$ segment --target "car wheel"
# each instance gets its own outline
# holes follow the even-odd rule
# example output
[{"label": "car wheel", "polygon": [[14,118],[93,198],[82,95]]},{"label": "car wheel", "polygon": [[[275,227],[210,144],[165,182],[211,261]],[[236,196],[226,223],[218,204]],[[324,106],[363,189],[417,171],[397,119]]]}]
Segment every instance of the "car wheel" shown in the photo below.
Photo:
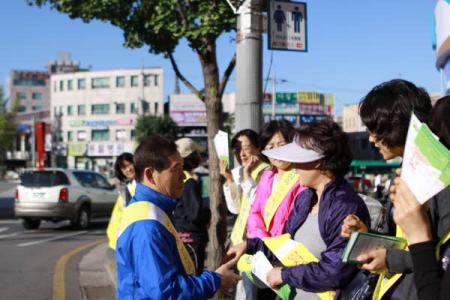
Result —
[{"label": "car wheel", "polygon": [[41,221],[42,220],[37,219],[33,219],[25,218],[27,219],[23,219],[22,222],[23,227],[27,230],[30,230],[39,228]]},{"label": "car wheel", "polygon": [[88,228],[90,220],[90,212],[88,206],[84,205],[78,210],[78,212],[75,220],[76,221],[72,223],[73,226],[78,229],[83,230]]}]

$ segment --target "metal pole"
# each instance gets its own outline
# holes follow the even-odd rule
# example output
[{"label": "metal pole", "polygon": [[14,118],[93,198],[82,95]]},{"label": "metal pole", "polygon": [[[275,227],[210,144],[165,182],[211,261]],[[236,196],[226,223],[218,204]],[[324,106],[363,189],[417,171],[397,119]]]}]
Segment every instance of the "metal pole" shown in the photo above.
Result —
[{"label": "metal pole", "polygon": [[272,80],[272,120],[275,120],[275,116],[276,100],[276,75],[274,70],[274,74]]},{"label": "metal pole", "polygon": [[236,72],[236,91],[235,130],[238,131],[244,129],[252,129],[258,132],[260,130],[262,122],[261,104],[262,96],[262,67],[263,63],[262,56],[262,10],[263,0],[247,0],[240,9],[238,20],[237,47]]},{"label": "metal pole", "polygon": [[35,117],[33,117],[32,120],[31,144],[32,165],[32,168],[35,168],[36,166],[36,149],[35,145],[36,141],[35,137],[36,133],[35,122]]}]

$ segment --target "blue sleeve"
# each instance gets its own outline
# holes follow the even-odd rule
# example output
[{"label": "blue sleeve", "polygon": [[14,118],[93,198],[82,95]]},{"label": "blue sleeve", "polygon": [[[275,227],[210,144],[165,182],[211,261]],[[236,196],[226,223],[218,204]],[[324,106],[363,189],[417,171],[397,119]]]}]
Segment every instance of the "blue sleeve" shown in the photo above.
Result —
[{"label": "blue sleeve", "polygon": [[345,217],[349,214],[355,214],[366,223],[370,225],[370,219],[369,214],[365,205],[362,201],[346,201],[346,199],[337,199],[336,203],[330,211],[327,220],[326,230],[328,237],[327,249],[321,253],[318,263],[312,263],[304,264],[292,267],[283,268],[282,273],[283,282],[287,283],[291,286],[312,292],[319,292],[339,289],[343,287],[350,281],[356,270],[356,266],[343,263],[341,257],[348,241],[340,236],[341,224]]},{"label": "blue sleeve", "polygon": [[163,300],[170,299],[204,299],[211,298],[219,288],[221,279],[217,273],[211,272],[204,272],[198,276],[188,275],[184,272],[181,261],[178,254],[174,237],[159,223],[155,221],[142,221],[133,225],[134,229],[130,256],[134,271],[136,290],[139,294],[134,298],[143,299],[159,299]]}]

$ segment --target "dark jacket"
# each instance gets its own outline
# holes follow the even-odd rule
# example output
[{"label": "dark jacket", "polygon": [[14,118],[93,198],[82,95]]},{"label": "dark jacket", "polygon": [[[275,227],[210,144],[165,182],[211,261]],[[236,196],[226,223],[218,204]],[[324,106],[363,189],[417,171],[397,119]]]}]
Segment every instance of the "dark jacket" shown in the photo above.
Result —
[{"label": "dark jacket", "polygon": [[208,207],[204,207],[201,192],[201,185],[194,179],[192,178],[185,181],[183,193],[173,213],[173,223],[178,232],[183,233],[190,233],[195,242],[207,242],[207,226],[210,220],[211,213]]},{"label": "dark jacket", "polygon": [[[325,188],[319,206],[318,218],[320,235],[328,248],[319,256],[319,262],[300,265],[292,267],[285,267],[282,271],[282,279],[292,287],[298,288],[312,292],[318,292],[330,290],[338,290],[344,287],[351,279],[357,269],[355,265],[342,263],[342,255],[348,240],[341,237],[341,226],[345,217],[350,214],[355,214],[370,228],[370,218],[368,210],[363,201],[344,178],[330,182]],[[298,195],[295,201],[294,208],[285,226],[285,232],[290,233],[292,237],[298,229],[306,220],[314,203],[315,191],[311,189],[307,189]],[[262,248],[263,242],[256,240],[248,240],[248,248],[253,249],[254,252]],[[268,254],[269,259],[273,259],[273,255]],[[264,249],[266,253],[269,251]]]}]

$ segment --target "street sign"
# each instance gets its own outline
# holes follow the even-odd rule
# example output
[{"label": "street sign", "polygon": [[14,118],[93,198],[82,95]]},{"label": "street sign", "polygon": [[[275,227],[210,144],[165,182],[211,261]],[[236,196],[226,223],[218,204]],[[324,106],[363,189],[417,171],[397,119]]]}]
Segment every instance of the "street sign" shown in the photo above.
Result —
[{"label": "street sign", "polygon": [[237,14],[239,13],[239,9],[246,0],[227,0],[228,4],[235,14]]},{"label": "street sign", "polygon": [[307,16],[306,3],[293,1],[271,0],[269,6],[268,14],[269,26],[269,49],[280,50],[302,51],[307,52]]}]

